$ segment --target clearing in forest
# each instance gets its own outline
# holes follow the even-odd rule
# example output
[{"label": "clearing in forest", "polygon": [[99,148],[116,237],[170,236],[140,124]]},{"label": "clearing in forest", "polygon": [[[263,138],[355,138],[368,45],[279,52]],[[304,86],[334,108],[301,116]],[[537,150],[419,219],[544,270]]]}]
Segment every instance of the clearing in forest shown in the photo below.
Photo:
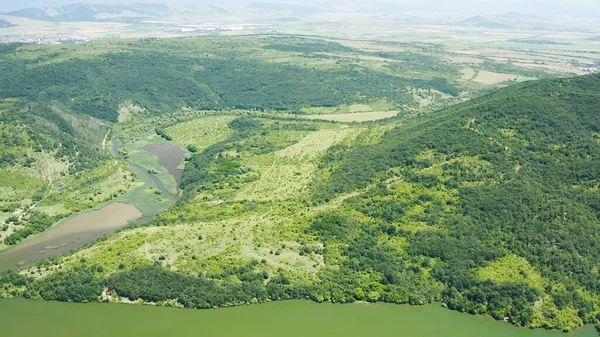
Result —
[{"label": "clearing in forest", "polygon": [[525,283],[534,288],[541,289],[545,286],[545,282],[541,275],[532,267],[526,259],[512,254],[507,255],[491,262],[485,267],[478,270],[477,273],[480,279],[491,280],[500,283],[520,282]]},{"label": "clearing in forest", "polygon": [[260,179],[247,185],[241,189],[236,198],[240,200],[282,200],[295,197],[314,179],[314,174],[317,168],[318,160],[330,147],[341,142],[351,134],[352,128],[327,129],[316,131],[309,134],[297,143],[286,148],[276,152],[249,158],[245,164],[260,174]]},{"label": "clearing in forest", "polygon": [[372,112],[341,114],[308,115],[301,117],[314,120],[323,120],[343,122],[362,122],[379,120],[394,117],[400,112],[396,111],[372,111]]},{"label": "clearing in forest", "polygon": [[213,144],[217,143],[226,139],[233,134],[233,130],[228,127],[230,122],[237,117],[235,116],[207,116],[180,123],[169,127],[165,130],[168,135],[172,137],[174,141],[185,146],[193,145],[200,151]]}]

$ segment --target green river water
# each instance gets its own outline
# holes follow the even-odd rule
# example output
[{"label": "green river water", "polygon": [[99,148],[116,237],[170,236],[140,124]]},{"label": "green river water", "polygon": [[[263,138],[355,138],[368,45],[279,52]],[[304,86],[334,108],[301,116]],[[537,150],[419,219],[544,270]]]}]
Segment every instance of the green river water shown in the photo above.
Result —
[{"label": "green river water", "polygon": [[356,337],[376,336],[437,337],[598,337],[595,329],[589,326],[568,335],[556,332],[520,328],[486,318],[463,314],[445,309],[436,304],[424,306],[406,306],[387,304],[361,305],[355,304],[319,304],[307,301],[287,301],[222,309],[200,310],[166,308],[120,304],[79,304],[13,299],[0,299],[0,337],[72,337],[76,336],[95,337],[99,336],[120,337],[156,337],[160,336],[179,337],[195,336],[224,337],[242,336],[247,337],[329,337],[333,336]]}]

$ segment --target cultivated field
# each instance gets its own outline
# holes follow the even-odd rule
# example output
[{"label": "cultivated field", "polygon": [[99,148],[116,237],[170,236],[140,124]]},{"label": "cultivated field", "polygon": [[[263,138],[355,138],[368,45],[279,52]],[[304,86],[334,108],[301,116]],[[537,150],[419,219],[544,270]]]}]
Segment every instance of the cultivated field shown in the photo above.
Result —
[{"label": "cultivated field", "polygon": [[490,85],[496,84],[508,81],[517,82],[529,80],[534,79],[532,78],[510,74],[489,72],[490,71],[480,70],[477,74],[472,80],[479,83]]}]

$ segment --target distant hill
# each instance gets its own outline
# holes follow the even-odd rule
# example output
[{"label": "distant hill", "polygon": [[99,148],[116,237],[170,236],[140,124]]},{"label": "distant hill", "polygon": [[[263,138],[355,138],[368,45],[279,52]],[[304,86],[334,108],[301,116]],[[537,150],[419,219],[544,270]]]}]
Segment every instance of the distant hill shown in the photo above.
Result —
[{"label": "distant hill", "polygon": [[5,20],[1,19],[0,20],[0,28],[4,28],[8,27],[15,26],[15,25]]},{"label": "distant hill", "polygon": [[466,25],[479,27],[486,28],[490,28],[507,29],[512,28],[511,26],[506,24],[493,21],[489,21],[489,20],[481,16],[475,16],[462,21],[461,20],[461,24]]},{"label": "distant hill", "polygon": [[496,22],[486,22],[488,21],[477,24],[477,27],[488,28],[507,29],[513,28],[512,26]]},{"label": "distant hill", "polygon": [[133,22],[140,21],[151,18],[157,18],[170,9],[167,6],[159,4],[112,5],[73,4],[57,7],[35,7],[9,12],[9,15],[44,21],[65,21],[69,22],[78,21],[105,22]]},{"label": "distant hill", "polygon": [[462,21],[462,23],[471,24],[475,24],[479,23],[484,22],[487,20],[481,16],[475,16],[470,18],[469,18]]}]

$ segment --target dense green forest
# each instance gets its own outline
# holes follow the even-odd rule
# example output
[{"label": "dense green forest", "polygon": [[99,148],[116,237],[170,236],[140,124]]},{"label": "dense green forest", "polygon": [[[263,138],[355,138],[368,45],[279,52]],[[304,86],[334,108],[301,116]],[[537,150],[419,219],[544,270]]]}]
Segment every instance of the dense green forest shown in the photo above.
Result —
[{"label": "dense green forest", "polygon": [[33,103],[27,104],[22,100],[13,98],[0,101],[0,168],[4,168],[17,165],[30,167],[35,160],[31,157],[30,149],[38,153],[43,151],[51,153],[57,159],[71,163],[69,169],[71,173],[96,167],[103,155],[97,151],[98,144],[93,144],[94,138],[102,130],[102,123],[98,122],[95,130],[89,128],[89,118],[78,119],[77,117],[63,111],[56,106]]},{"label": "dense green forest", "polygon": [[[352,207],[376,219],[383,234],[403,236],[408,242],[407,255],[413,257],[429,257],[437,261],[431,272],[431,278],[445,284],[443,298],[450,308],[473,313],[486,313],[498,318],[509,315],[523,325],[531,325],[534,320],[534,303],[545,294],[550,295],[558,309],[573,308],[584,323],[595,321],[598,310],[594,299],[600,290],[598,286],[599,222],[599,176],[597,159],[600,154],[598,112],[600,76],[589,76],[571,79],[531,82],[507,88],[483,98],[459,105],[389,132],[380,143],[350,151],[339,151],[328,164],[333,171],[332,179],[315,190],[315,199],[325,199],[380,181],[378,188],[349,202]],[[544,288],[534,287],[528,281],[503,284],[479,280],[476,270],[510,254],[525,258],[542,277],[549,280]],[[437,229],[412,232],[397,230],[394,224],[408,218],[407,211],[415,203],[426,206],[422,217],[423,227]],[[402,200],[384,183],[391,176],[398,176],[423,192],[416,200]],[[549,315],[544,324],[555,328],[550,322],[559,320]]]},{"label": "dense green forest", "polygon": [[[303,119],[301,108],[328,108],[384,100],[397,108],[413,103],[412,89],[431,89],[455,97],[464,89],[447,77],[406,78],[388,72],[417,71],[437,59],[409,52],[376,54],[396,61],[379,70],[342,62],[330,68],[268,62],[254,57],[245,41],[233,39],[227,48],[211,40],[202,40],[216,50],[193,48],[190,39],[150,40],[105,43],[112,51],[85,49],[91,54],[78,58],[60,48],[52,55],[5,46],[0,92],[7,107],[0,114],[0,157],[6,167],[27,167],[30,153],[54,150],[54,156],[70,163],[74,173],[92,168],[107,157],[84,139],[84,133],[65,114],[103,123],[116,122],[124,102],[148,112],[147,121],[133,119],[143,137],[156,137],[162,142],[177,142],[188,151],[181,184],[182,196],[175,206],[147,223],[132,225],[65,256],[49,259],[29,268],[0,274],[0,295],[78,302],[101,301],[136,301],[195,308],[209,308],[284,299],[308,299],[341,303],[360,301],[419,304],[439,302],[451,309],[503,319],[520,326],[567,330],[599,320],[600,220],[600,75],[524,82],[432,113],[361,123]],[[270,38],[262,42],[267,53],[299,53],[308,58],[331,57],[314,53],[346,53],[352,49],[331,42],[276,43]],[[209,140],[208,131],[183,127],[178,135],[172,128],[197,122],[191,115],[172,113],[176,110],[206,109],[222,136]],[[8,238],[9,244],[44,230],[56,219],[31,211],[31,224]],[[438,72],[457,73],[454,67],[440,61]],[[199,137],[201,147],[181,136]],[[136,126],[114,123],[124,129]]]},{"label": "dense green forest", "polygon": [[[191,40],[157,41],[150,38],[133,42],[124,43],[115,41],[111,47],[117,50],[97,57],[69,58],[56,63],[52,61],[62,57],[65,50],[39,55],[32,59],[19,57],[19,53],[3,58],[3,75],[0,81],[0,97],[19,97],[33,101],[58,101],[74,111],[113,121],[117,120],[119,104],[127,100],[157,114],[183,107],[202,109],[235,109],[290,110],[308,106],[330,107],[385,98],[396,104],[412,103],[412,95],[406,90],[412,87],[437,90],[455,96],[461,90],[445,77],[426,80],[398,76],[376,71],[364,66],[353,64],[332,68],[312,68],[291,64],[273,64],[261,59],[247,57],[245,50],[235,48],[236,39],[230,47],[216,40],[205,39],[208,49],[200,49],[197,54],[190,52],[199,47]],[[318,51],[353,51],[336,43],[318,42],[306,42],[299,44],[269,44],[264,48],[287,52]],[[413,59],[415,65],[423,60]]]}]

